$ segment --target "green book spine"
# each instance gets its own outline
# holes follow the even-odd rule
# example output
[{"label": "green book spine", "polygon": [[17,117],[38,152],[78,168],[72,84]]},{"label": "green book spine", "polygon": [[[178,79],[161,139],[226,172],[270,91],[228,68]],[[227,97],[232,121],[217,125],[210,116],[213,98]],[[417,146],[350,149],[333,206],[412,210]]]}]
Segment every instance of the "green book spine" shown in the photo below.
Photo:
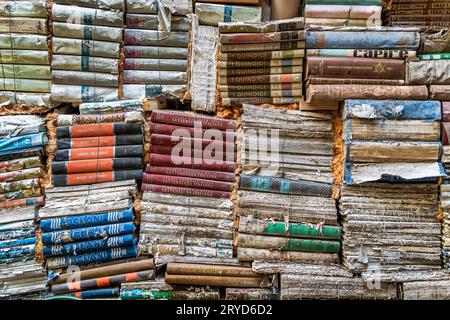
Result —
[{"label": "green book spine", "polygon": [[323,226],[320,228],[318,228],[304,224],[289,224],[288,230],[284,223],[271,223],[267,223],[266,227],[263,231],[263,234],[272,235],[280,235],[294,237],[305,237],[318,238],[335,239],[339,239],[341,235],[341,230],[339,227],[327,226]]},{"label": "green book spine", "polygon": [[320,241],[316,240],[296,239],[287,239],[283,245],[280,248],[281,251],[305,251],[310,252],[333,253],[338,253],[340,249],[340,242]]},{"label": "green book spine", "polygon": [[446,60],[450,59],[450,53],[442,53],[438,54],[428,54],[418,55],[419,59],[422,60]]}]

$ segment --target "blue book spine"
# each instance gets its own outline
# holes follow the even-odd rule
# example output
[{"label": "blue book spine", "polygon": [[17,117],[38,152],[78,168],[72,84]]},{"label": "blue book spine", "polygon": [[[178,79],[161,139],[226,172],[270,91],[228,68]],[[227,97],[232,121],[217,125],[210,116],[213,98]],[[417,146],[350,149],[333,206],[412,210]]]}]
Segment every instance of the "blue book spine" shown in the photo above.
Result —
[{"label": "blue book spine", "polygon": [[419,47],[420,39],[420,33],[413,31],[307,31],[306,40],[306,48],[343,49],[353,48],[360,49],[416,49]]},{"label": "blue book spine", "polygon": [[0,139],[0,151],[3,152],[13,150],[17,150],[34,147],[43,146],[47,144],[48,140],[45,132],[41,133],[14,137],[7,139]]},{"label": "blue book spine", "polygon": [[345,100],[345,110],[344,119],[351,118],[376,119],[401,120],[424,120],[437,121],[441,120],[441,105],[440,101],[427,100],[423,101],[405,100]]},{"label": "blue book spine", "polygon": [[106,250],[70,256],[62,256],[48,259],[47,262],[49,268],[58,268],[65,267],[69,265],[79,265],[88,264],[96,262],[104,262],[121,259],[128,258],[137,257],[137,251],[136,247],[132,246],[131,247],[119,248],[113,248]]},{"label": "blue book spine", "polygon": [[34,244],[30,245],[26,245],[18,247],[6,248],[4,248],[0,249],[0,264],[2,260],[7,260],[11,258],[15,258],[20,257],[32,255],[34,258],[34,251],[35,245]]},{"label": "blue book spine", "polygon": [[113,224],[109,225],[75,229],[58,231],[49,233],[42,233],[42,244],[47,245],[69,243],[80,241],[98,239],[103,239],[110,236],[129,234],[133,233],[136,229],[132,221],[127,223]]},{"label": "blue book spine", "polygon": [[33,237],[35,236],[35,231],[36,230],[33,229],[29,230],[13,230],[1,231],[0,234],[0,241],[2,241],[14,239],[23,239]]},{"label": "blue book spine", "polygon": [[96,214],[91,214],[76,216],[72,216],[60,218],[44,220],[41,221],[41,228],[43,232],[47,232],[60,230],[73,229],[82,227],[86,227],[103,225],[107,224],[129,222],[134,221],[133,209],[130,208],[125,210],[100,213]]},{"label": "blue book spine", "polygon": [[42,250],[45,257],[52,256],[74,254],[78,254],[92,251],[96,251],[116,247],[123,247],[127,246],[136,245],[136,240],[133,234],[128,235],[109,237],[105,239],[93,240],[73,243],[61,245],[44,246]]},{"label": "blue book spine", "polygon": [[1,241],[0,244],[0,248],[16,247],[21,246],[34,245],[36,242],[36,238],[29,238],[25,239],[16,239]]}]

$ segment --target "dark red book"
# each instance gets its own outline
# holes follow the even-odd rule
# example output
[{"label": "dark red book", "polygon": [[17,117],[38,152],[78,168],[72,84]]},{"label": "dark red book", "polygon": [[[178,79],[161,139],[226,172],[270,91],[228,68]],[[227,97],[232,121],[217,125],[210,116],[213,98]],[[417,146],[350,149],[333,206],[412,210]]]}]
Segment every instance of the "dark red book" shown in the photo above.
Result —
[{"label": "dark red book", "polygon": [[230,142],[234,142],[236,138],[235,130],[229,129],[226,131],[220,130],[210,131],[213,129],[197,129],[193,127],[190,127],[174,125],[157,123],[149,122],[150,130],[151,134],[157,134],[172,135],[175,131],[175,135],[178,132],[188,132],[192,138],[196,138],[201,139],[206,138],[207,140],[211,140],[212,136],[216,139],[215,135],[221,133],[223,141]]},{"label": "dark red book", "polygon": [[227,172],[234,172],[237,167],[237,164],[233,162],[215,162],[211,160],[194,158],[190,157],[176,157],[168,155],[154,154],[150,154],[150,159],[149,161],[150,165],[165,166],[175,166],[183,168],[188,168],[204,170],[209,170]]},{"label": "dark red book", "polygon": [[175,176],[161,175],[144,173],[143,178],[143,183],[149,184],[166,185],[181,187],[216,190],[231,191],[233,190],[233,183],[229,182],[218,181],[202,179],[193,178],[189,177]]},{"label": "dark red book", "polygon": [[211,180],[222,181],[234,182],[236,177],[234,173],[214,171],[208,170],[202,170],[185,168],[175,167],[168,167],[147,165],[145,172],[150,174],[154,174],[174,176],[180,176]]},{"label": "dark red book", "polygon": [[[160,145],[150,145],[150,152],[153,153],[159,154],[172,155],[174,151],[176,156],[191,157],[195,157],[194,149],[190,148],[191,149],[181,149],[181,151],[177,149],[172,146]],[[205,148],[201,148],[201,157],[205,159],[210,159],[214,160],[215,159],[223,161],[228,161],[232,162],[236,161],[236,152],[231,152],[227,153],[223,151],[214,152],[215,150],[204,152]]]},{"label": "dark red book", "polygon": [[163,123],[176,125],[194,127],[195,122],[201,123],[202,127],[206,129],[210,128],[222,130],[231,129],[236,129],[238,122],[234,120],[224,119],[208,116],[203,116],[190,113],[186,113],[174,111],[158,110],[153,110],[150,118],[151,122],[159,123]]},{"label": "dark red book", "polygon": [[230,198],[231,194],[230,192],[221,191],[204,189],[197,189],[182,187],[169,186],[159,185],[148,184],[142,183],[141,191],[146,192],[152,192],[167,193],[183,195],[188,196],[211,197],[216,198]]},{"label": "dark red book", "polygon": [[200,147],[204,148],[210,145],[210,148],[216,148],[219,146],[221,146],[224,152],[236,152],[236,145],[233,143],[229,143],[221,141],[209,140],[200,139],[188,138],[182,136],[170,135],[152,134],[150,138],[150,142],[152,145],[156,145],[175,146],[181,143],[185,146],[190,145],[191,148],[200,148]]}]

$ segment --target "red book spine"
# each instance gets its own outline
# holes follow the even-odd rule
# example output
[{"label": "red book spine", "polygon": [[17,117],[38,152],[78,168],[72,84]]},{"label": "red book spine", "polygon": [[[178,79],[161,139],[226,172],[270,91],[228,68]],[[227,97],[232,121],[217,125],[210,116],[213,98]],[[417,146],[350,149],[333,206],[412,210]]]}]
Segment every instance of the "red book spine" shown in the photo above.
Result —
[{"label": "red book spine", "polygon": [[234,182],[235,180],[235,173],[224,172],[205,170],[192,169],[186,168],[173,167],[169,167],[155,166],[147,165],[145,172],[150,174],[154,174],[174,176],[180,176],[196,178],[212,180]]},{"label": "red book spine", "polygon": [[[215,159],[223,161],[232,161],[230,162],[236,161],[236,152],[227,152],[219,151],[217,152],[213,151],[211,152],[202,152],[202,157],[202,158],[207,159],[213,160]],[[152,153],[159,154],[172,155],[174,148],[173,146],[157,145],[150,145],[150,152]],[[182,148],[182,152],[177,151],[176,156],[191,157],[195,157],[194,150],[191,148],[186,150]],[[202,147],[202,151],[205,149]]]},{"label": "red book spine", "polygon": [[169,166],[175,166],[183,168],[188,168],[204,170],[222,171],[229,172],[234,172],[237,167],[236,163],[232,162],[215,162],[209,163],[208,160],[188,157],[175,157],[167,155],[151,154],[149,163],[152,165]]},{"label": "red book spine", "polygon": [[174,146],[182,142],[183,142],[183,146],[189,144],[191,148],[199,147],[200,145],[203,149],[211,144],[211,148],[218,146],[221,146],[225,151],[234,152],[235,150],[235,143],[229,143],[221,141],[190,138],[180,136],[176,136],[156,134],[152,134],[150,139],[150,143],[154,145]]},{"label": "red book spine", "polygon": [[[202,138],[205,136],[205,132],[209,129],[204,129],[200,130],[193,127],[189,127],[173,125],[157,123],[149,123],[151,133],[154,134],[172,135],[176,130],[179,132],[189,132],[191,137],[196,137],[196,135],[200,135]],[[229,142],[234,142],[236,138],[236,134],[234,130],[230,129],[226,131],[221,131],[222,139]]]},{"label": "red book spine", "polygon": [[441,137],[441,141],[443,145],[449,145],[449,136],[450,126],[450,122],[443,122],[442,124]]},{"label": "red book spine", "polygon": [[237,125],[237,121],[212,117],[208,116],[200,116],[198,115],[179,112],[173,112],[161,110],[153,110],[150,118],[152,122],[161,123],[193,127],[195,122],[200,122],[203,128],[213,128],[221,130],[232,129],[236,129]]},{"label": "red book spine", "polygon": [[172,186],[193,188],[206,189],[216,190],[231,191],[233,190],[233,183],[227,182],[210,180],[193,178],[187,177],[175,176],[171,176],[151,174],[144,173],[143,182],[147,184],[168,185]]},{"label": "red book spine", "polygon": [[191,188],[179,187],[159,185],[148,184],[142,183],[141,191],[146,192],[152,192],[167,193],[183,195],[188,196],[211,197],[216,198],[230,198],[231,194],[230,192],[221,191],[204,189],[195,189]]},{"label": "red book spine", "polygon": [[450,101],[443,101],[442,104],[442,121],[445,122],[450,122]]}]

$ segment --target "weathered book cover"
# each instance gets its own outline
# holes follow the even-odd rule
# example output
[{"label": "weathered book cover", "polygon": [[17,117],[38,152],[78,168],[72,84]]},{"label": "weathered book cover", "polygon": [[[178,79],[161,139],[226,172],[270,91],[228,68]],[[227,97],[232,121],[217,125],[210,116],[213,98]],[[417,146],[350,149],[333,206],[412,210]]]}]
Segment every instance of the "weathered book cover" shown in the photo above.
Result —
[{"label": "weathered book cover", "polygon": [[280,20],[264,22],[254,22],[246,21],[242,22],[236,21],[224,23],[219,23],[219,29],[220,33],[267,33],[288,31],[302,29],[304,28],[304,18],[300,17],[296,17],[296,18]]},{"label": "weathered book cover", "polygon": [[261,43],[229,44],[220,44],[220,52],[224,53],[229,52],[248,52],[267,51],[286,50],[305,49],[305,41],[285,41],[283,42],[273,42]]},{"label": "weathered book cover", "polygon": [[171,186],[193,188],[204,189],[219,190],[231,192],[234,184],[231,182],[217,181],[197,178],[189,177],[175,176],[171,176],[155,174],[144,173],[143,178],[143,183],[167,186]]},{"label": "weathered book cover", "polygon": [[241,33],[225,34],[221,34],[220,39],[221,44],[246,43],[264,43],[288,41],[296,41],[305,40],[306,34],[307,33],[303,30],[299,31],[289,31],[270,33]]},{"label": "weathered book cover", "polygon": [[69,126],[57,127],[56,131],[58,139],[63,138],[95,137],[100,136],[109,136],[129,134],[142,134],[142,125],[139,123],[122,123],[111,123],[89,124],[83,125]]},{"label": "weathered book cover", "polygon": [[[82,56],[89,56],[111,58],[120,58],[120,43],[112,42],[101,41],[91,40],[73,39],[65,38],[53,37],[52,42],[52,53],[55,54],[71,55]],[[20,46],[20,49],[28,49],[28,47],[24,47]],[[46,43],[46,39],[42,40]]]},{"label": "weathered book cover", "polygon": [[149,163],[150,165],[163,166],[175,167],[196,169],[205,170],[209,170],[225,172],[234,172],[237,167],[236,163],[232,162],[221,161],[218,163],[213,161],[212,163],[208,160],[189,157],[182,157],[178,156],[176,157],[168,155],[155,154],[151,154]]},{"label": "weathered book cover", "polygon": [[53,36],[58,37],[62,37],[75,38],[87,40],[93,40],[111,42],[122,42],[123,38],[122,33],[123,31],[121,27],[110,27],[93,25],[83,24],[76,24],[72,23],[60,22],[53,21],[52,24]]},{"label": "weathered book cover", "polygon": [[203,25],[213,26],[217,27],[220,23],[224,22],[241,21],[256,22],[260,22],[262,18],[262,8],[254,6],[226,5],[219,4],[201,3],[195,3],[195,12],[199,19],[199,22]]},{"label": "weathered book cover", "polygon": [[186,48],[169,47],[149,46],[137,46],[125,45],[124,48],[124,54],[126,58],[137,58],[160,59],[158,58],[165,59],[176,59],[187,60],[188,54],[188,49]]},{"label": "weathered book cover", "polygon": [[407,75],[407,79],[409,84],[427,84],[450,85],[450,60],[423,60],[425,61],[412,62],[412,61],[408,64]]},{"label": "weathered book cover", "polygon": [[308,1],[304,9],[305,18],[330,18],[330,17],[338,19],[372,19],[376,18],[380,19],[381,17],[382,8],[381,5],[353,5],[341,4],[337,5],[329,4],[325,5],[321,4],[310,4]]},{"label": "weathered book cover", "polygon": [[135,58],[125,58],[124,68],[130,70],[137,70],[160,71],[187,71],[187,60],[167,59],[157,59]]},{"label": "weathered book cover", "polygon": [[104,10],[95,8],[79,7],[71,5],[67,5],[53,4],[51,9],[53,21],[67,22],[68,21],[80,21],[84,24],[91,25],[99,25],[115,27],[123,27],[123,12],[119,11]]},{"label": "weathered book cover", "polygon": [[187,78],[187,73],[180,71],[156,71],[134,70],[124,70],[124,83],[129,84],[143,84],[166,85],[181,85],[186,84]]},{"label": "weathered book cover", "polygon": [[278,67],[299,66],[303,66],[303,58],[286,58],[284,59],[259,60],[239,61],[219,61],[217,66],[221,69],[226,69],[247,68],[257,68]]},{"label": "weathered book cover", "polygon": [[[127,28],[135,29],[156,30],[161,30],[161,28],[159,20],[159,16],[155,14],[145,14],[127,13],[125,19],[125,24]],[[171,31],[182,32],[187,32],[191,30],[191,22],[189,17],[172,15],[170,23],[171,27]]]},{"label": "weathered book cover", "polygon": [[263,91],[229,91],[221,92],[220,95],[222,99],[225,98],[239,99],[246,98],[276,98],[289,97],[302,96],[303,93],[301,89],[297,90],[285,90],[269,91],[271,90]]},{"label": "weathered book cover", "polygon": [[208,189],[201,189],[182,187],[158,185],[142,183],[141,191],[146,192],[155,192],[176,194],[180,195],[189,196],[197,196],[219,198],[223,198],[227,199],[231,197],[231,192],[214,190]]},{"label": "weathered book cover", "polygon": [[298,66],[290,66],[274,67],[252,68],[230,69],[219,69],[218,75],[221,76],[234,77],[243,76],[263,75],[280,74],[286,74],[303,73],[303,65]]},{"label": "weathered book cover", "polygon": [[302,96],[296,97],[271,97],[249,98],[222,98],[222,106],[241,106],[244,104],[252,104],[256,105],[263,104],[292,104],[301,102],[304,100]]},{"label": "weathered book cover", "polygon": [[147,30],[133,29],[124,29],[124,40],[125,44],[130,45],[151,46],[174,47],[181,48],[187,48],[190,40],[189,33],[185,32],[174,32],[166,33],[162,31]]},{"label": "weathered book cover", "polygon": [[214,117],[208,116],[198,115],[190,113],[186,113],[173,111],[156,110],[152,112],[150,119],[153,122],[160,123],[164,123],[183,126],[194,127],[196,122],[201,122],[203,128],[209,129],[210,128],[222,130],[232,129],[236,129],[238,124],[237,121],[226,119],[222,119]]},{"label": "weathered book cover", "polygon": [[306,82],[307,85],[316,84],[328,85],[329,84],[342,84],[365,85],[386,85],[399,86],[404,85],[406,81],[398,79],[399,80],[393,79],[369,79],[347,78],[331,78],[333,77],[326,78],[319,76],[309,76]]},{"label": "weathered book cover", "polygon": [[267,91],[271,92],[278,91],[297,91],[302,90],[302,84],[298,82],[288,83],[259,84],[247,84],[225,85],[220,85],[219,88],[220,92],[226,94],[222,97],[226,97],[227,92],[231,92],[238,91],[236,92],[249,91]]},{"label": "weathered book cover", "polygon": [[270,75],[246,76],[225,77],[223,76],[219,77],[219,85],[231,85],[254,84],[266,84],[285,83],[289,83],[302,82],[302,73],[298,73],[294,74],[290,74]]},{"label": "weathered book cover", "polygon": [[329,78],[357,78],[380,79],[396,79],[403,80],[405,76],[405,62],[399,59],[383,59],[383,60],[371,58],[358,58],[336,57],[312,57],[307,57],[307,76],[313,76]]}]

